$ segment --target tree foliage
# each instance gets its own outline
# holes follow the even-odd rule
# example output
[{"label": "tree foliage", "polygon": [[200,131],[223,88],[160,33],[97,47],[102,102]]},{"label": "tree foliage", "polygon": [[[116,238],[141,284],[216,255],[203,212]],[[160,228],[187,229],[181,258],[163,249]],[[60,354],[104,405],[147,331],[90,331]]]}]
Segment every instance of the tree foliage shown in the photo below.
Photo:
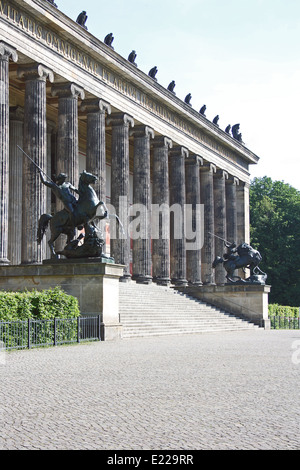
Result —
[{"label": "tree foliage", "polygon": [[275,181],[266,176],[262,178],[256,178],[252,181],[250,189],[250,208],[251,242],[252,246],[260,251],[263,259],[259,267],[268,274],[267,282],[271,287],[270,302],[283,305],[300,306],[300,191],[283,182]]}]

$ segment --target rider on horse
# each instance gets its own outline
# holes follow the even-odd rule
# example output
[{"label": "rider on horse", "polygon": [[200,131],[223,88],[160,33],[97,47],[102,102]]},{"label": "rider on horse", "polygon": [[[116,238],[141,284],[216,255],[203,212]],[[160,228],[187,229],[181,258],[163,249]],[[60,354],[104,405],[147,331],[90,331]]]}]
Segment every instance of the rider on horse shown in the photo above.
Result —
[{"label": "rider on horse", "polygon": [[[218,264],[222,263],[227,273],[226,278],[231,282],[252,282],[261,283],[265,281],[267,276],[257,267],[262,258],[259,252],[251,247],[248,243],[244,242],[237,246],[235,243],[230,243],[223,239],[226,249],[227,247],[227,253],[223,254],[223,257],[217,256],[211,267],[216,268]],[[249,268],[251,272],[251,276],[244,281],[240,276],[234,276],[234,271],[241,268],[245,272],[245,268]],[[234,281],[235,278],[239,281]],[[258,271],[261,273],[259,276]]]},{"label": "rider on horse", "polygon": [[40,177],[43,184],[50,188],[58,199],[62,201],[64,207],[69,214],[70,215],[70,219],[72,226],[75,225],[74,220],[74,207],[77,203],[77,199],[71,194],[70,189],[77,193],[79,193],[78,189],[76,189],[70,182],[66,182],[67,176],[65,173],[60,173],[56,178],[56,182],[51,181],[51,182],[45,180],[41,171],[40,172]]}]

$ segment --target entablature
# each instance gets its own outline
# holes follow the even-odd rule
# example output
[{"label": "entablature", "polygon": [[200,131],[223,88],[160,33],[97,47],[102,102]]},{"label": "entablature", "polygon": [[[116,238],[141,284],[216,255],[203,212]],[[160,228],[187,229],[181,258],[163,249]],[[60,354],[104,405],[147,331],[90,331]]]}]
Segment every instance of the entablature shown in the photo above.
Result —
[{"label": "entablature", "polygon": [[236,176],[248,178],[248,165],[257,163],[259,158],[242,144],[214,124],[152,78],[131,63],[48,2],[40,0],[0,0],[0,21],[3,39],[7,40],[6,33],[10,32],[9,39],[19,52],[32,61],[37,60],[53,70],[55,74],[55,81],[74,81],[87,91],[87,97],[97,96],[109,102],[113,109],[131,114],[138,121],[153,128],[156,134],[166,135],[180,145],[187,146],[190,150],[226,170],[232,166],[236,171]]}]

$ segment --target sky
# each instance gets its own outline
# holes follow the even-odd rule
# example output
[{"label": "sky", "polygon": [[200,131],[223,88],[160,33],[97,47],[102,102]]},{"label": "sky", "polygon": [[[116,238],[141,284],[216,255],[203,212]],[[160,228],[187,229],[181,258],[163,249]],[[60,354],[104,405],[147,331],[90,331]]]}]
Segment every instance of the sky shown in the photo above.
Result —
[{"label": "sky", "polygon": [[176,96],[184,100],[188,93],[192,94],[191,104],[196,111],[206,104],[206,117],[211,120],[219,114],[219,127],[224,130],[228,124],[239,124],[245,146],[260,158],[259,164],[250,166],[251,178],[267,176],[276,181],[282,181],[300,190],[300,151],[298,142],[300,121],[298,114],[300,102],[300,0],[114,0],[109,2],[97,0],[54,0],[60,10],[75,21],[79,13],[84,9],[88,17],[86,23],[89,32],[102,41],[108,32],[114,34],[113,48],[126,59],[132,50],[136,51],[138,68],[147,74],[154,65],[158,67],[157,80],[165,88],[174,79]]}]

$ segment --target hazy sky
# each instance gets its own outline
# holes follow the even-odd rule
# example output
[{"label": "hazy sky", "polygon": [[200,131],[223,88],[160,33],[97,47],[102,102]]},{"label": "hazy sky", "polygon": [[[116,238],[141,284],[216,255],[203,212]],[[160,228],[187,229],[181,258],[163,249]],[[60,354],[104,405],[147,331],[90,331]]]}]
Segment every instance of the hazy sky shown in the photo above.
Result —
[{"label": "hazy sky", "polygon": [[154,65],[158,67],[157,79],[160,84],[166,87],[174,79],[176,96],[183,99],[188,93],[192,94],[191,104],[198,112],[204,103],[207,107],[206,115],[211,121],[218,113],[220,128],[239,123],[245,145],[261,158],[259,164],[250,167],[252,176],[269,176],[274,180],[282,180],[300,190],[300,150],[298,142],[300,122],[298,112],[300,101],[300,40],[300,0],[171,0],[115,0],[108,2],[97,0],[55,0],[59,9],[74,21],[83,9],[87,12],[88,18],[86,24],[89,32],[101,40],[111,31],[115,37],[113,45],[116,52],[127,58],[132,49],[136,50],[138,68],[147,73]]}]

